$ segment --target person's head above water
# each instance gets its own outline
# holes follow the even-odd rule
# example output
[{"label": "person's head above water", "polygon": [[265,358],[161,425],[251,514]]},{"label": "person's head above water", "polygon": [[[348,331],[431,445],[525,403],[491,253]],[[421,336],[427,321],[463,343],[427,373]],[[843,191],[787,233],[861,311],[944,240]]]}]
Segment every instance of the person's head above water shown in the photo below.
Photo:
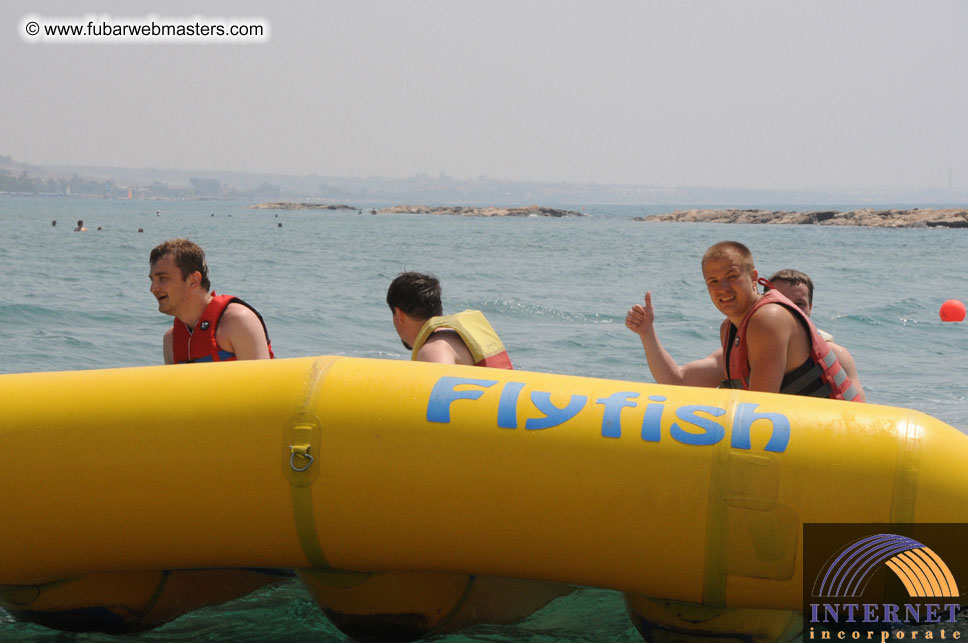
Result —
[{"label": "person's head above water", "polygon": [[814,286],[810,277],[805,273],[792,269],[782,269],[771,276],[769,280],[778,290],[800,308],[807,316],[811,315]]},{"label": "person's head above water", "polygon": [[728,259],[732,259],[747,272],[750,273],[755,270],[752,254],[748,247],[739,242],[727,240],[719,242],[708,248],[704,254],[701,261],[701,266],[704,269],[708,261]]},{"label": "person's head above water", "polygon": [[416,272],[402,272],[392,282],[387,291],[386,300],[391,311],[398,309],[417,320],[425,320],[442,315],[441,290],[439,282],[433,275]]},{"label": "person's head above water", "polygon": [[197,244],[187,239],[180,238],[166,241],[153,248],[149,257],[149,265],[153,266],[161,259],[170,255],[180,272],[183,280],[196,271],[201,275],[201,287],[207,292],[210,288],[210,282],[208,276],[208,269],[204,250]]},{"label": "person's head above water", "polygon": [[734,241],[724,241],[713,245],[704,253],[701,263],[703,275],[709,296],[714,306],[734,323],[738,323],[749,310],[759,297],[757,290],[757,272],[754,265],[751,251],[744,244]]}]

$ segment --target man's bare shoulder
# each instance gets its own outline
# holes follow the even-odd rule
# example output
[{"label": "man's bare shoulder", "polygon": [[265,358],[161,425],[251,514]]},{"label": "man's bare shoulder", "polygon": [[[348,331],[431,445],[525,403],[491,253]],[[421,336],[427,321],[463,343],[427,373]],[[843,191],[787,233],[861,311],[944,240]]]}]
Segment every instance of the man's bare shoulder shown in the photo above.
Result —
[{"label": "man's bare shoulder", "polygon": [[473,358],[460,336],[456,331],[449,329],[440,329],[431,335],[417,353],[417,360],[438,363],[473,365]]},{"label": "man's bare shoulder", "polygon": [[216,332],[216,340],[219,347],[236,355],[237,359],[266,359],[270,357],[265,331],[262,323],[256,313],[245,305],[233,301],[225,310],[220,318]]},{"label": "man's bare shoulder", "polygon": [[806,336],[806,332],[798,322],[794,313],[782,305],[771,302],[762,306],[753,312],[748,321],[748,336],[753,337],[775,336],[790,337],[800,334]]},{"label": "man's bare shoulder", "polygon": [[453,364],[458,363],[456,353],[450,343],[446,341],[443,337],[437,337],[431,336],[418,350],[415,357],[417,361],[447,364]]},{"label": "man's bare shoulder", "polygon": [[241,321],[254,320],[258,322],[258,317],[254,311],[246,305],[236,302],[230,302],[221,315],[220,323],[227,321]]},{"label": "man's bare shoulder", "polygon": [[750,324],[757,322],[762,324],[792,321],[796,319],[794,313],[784,305],[777,302],[768,302],[754,311],[750,317]]}]

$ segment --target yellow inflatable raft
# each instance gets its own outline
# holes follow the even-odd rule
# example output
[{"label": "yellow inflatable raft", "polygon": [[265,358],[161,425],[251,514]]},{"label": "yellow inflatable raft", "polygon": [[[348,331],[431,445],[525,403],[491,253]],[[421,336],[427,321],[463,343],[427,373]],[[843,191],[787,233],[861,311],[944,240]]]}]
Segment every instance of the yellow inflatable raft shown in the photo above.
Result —
[{"label": "yellow inflatable raft", "polygon": [[[433,573],[455,588],[433,609],[452,617],[470,597],[469,576],[503,577],[612,588],[628,593],[633,611],[652,609],[636,595],[717,608],[801,609],[801,527],[804,522],[968,522],[968,436],[928,416],[905,409],[737,391],[672,387],[539,373],[337,357],[313,358],[0,376],[0,582],[8,591],[84,575],[170,569],[253,568],[311,568],[307,583],[329,614],[387,615],[368,595],[359,610],[345,604],[343,591],[398,574]],[[440,631],[432,617],[415,632]],[[560,586],[533,600],[536,605],[561,592]]]}]

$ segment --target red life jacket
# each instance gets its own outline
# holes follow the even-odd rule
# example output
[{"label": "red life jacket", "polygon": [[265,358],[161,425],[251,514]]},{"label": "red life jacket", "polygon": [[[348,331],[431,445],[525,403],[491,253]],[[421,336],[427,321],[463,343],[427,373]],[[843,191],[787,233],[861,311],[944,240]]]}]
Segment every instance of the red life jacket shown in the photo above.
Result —
[{"label": "red life jacket", "polygon": [[244,305],[255,313],[263,327],[269,351],[270,359],[274,358],[265,323],[261,315],[251,306],[239,298],[228,295],[216,295],[213,291],[211,300],[203,312],[194,329],[190,331],[185,323],[175,317],[173,324],[173,358],[175,364],[216,361],[232,361],[237,359],[235,354],[219,348],[216,339],[216,332],[221,316],[229,304],[236,303]]},{"label": "red life jacket", "polygon": [[790,311],[809,333],[811,344],[810,356],[803,365],[784,376],[779,393],[845,400],[856,400],[858,393],[836,356],[827,343],[819,334],[816,328],[806,315],[786,297],[769,285],[771,289],[760,297],[743,319],[738,329],[728,319],[724,321],[721,331],[726,378],[722,385],[727,388],[738,388],[749,390],[750,367],[748,361],[748,347],[746,337],[749,322],[754,312],[766,304],[781,304]]}]

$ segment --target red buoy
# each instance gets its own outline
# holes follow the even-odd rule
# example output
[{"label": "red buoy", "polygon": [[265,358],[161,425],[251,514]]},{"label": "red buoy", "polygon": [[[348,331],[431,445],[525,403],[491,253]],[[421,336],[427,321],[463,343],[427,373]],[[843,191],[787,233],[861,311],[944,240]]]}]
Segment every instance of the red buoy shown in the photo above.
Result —
[{"label": "red buoy", "polygon": [[952,299],[944,302],[941,306],[939,311],[940,319],[946,322],[960,322],[964,320],[966,316],[966,307],[964,303],[958,300]]}]

